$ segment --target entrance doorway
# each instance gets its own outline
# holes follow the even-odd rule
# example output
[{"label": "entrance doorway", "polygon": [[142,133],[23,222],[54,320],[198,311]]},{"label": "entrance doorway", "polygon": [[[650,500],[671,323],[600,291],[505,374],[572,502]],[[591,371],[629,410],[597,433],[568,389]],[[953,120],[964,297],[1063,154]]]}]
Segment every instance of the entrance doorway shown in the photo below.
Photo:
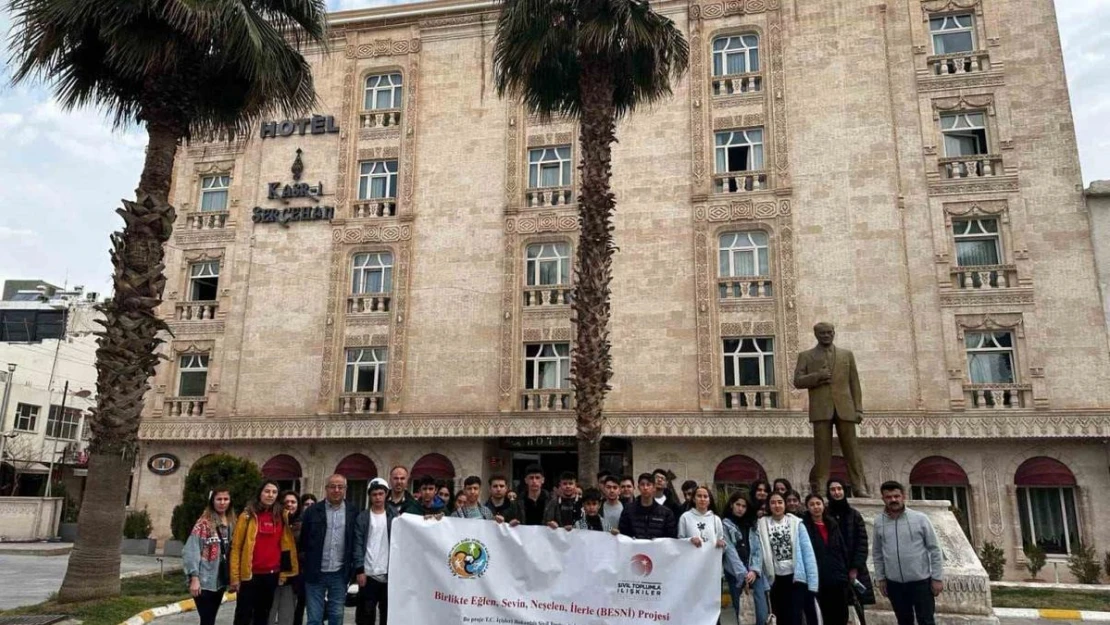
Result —
[{"label": "entrance doorway", "polygon": [[[535,463],[541,466],[545,477],[544,488],[549,491],[557,488],[559,475],[566,471],[577,473],[578,467],[577,441],[572,437],[527,437],[501,439],[501,448],[510,452],[511,462],[510,486],[517,491],[523,490],[527,468]],[[602,442],[602,449],[599,470],[619,476],[627,472],[631,466],[631,450],[628,440],[605,437]]]}]

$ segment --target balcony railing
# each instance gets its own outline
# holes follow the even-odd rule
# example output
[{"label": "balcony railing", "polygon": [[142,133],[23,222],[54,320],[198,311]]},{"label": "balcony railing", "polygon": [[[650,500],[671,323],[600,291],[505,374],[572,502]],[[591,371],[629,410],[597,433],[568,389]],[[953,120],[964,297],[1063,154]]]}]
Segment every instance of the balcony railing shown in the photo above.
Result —
[{"label": "balcony railing", "polygon": [[761,72],[749,72],[751,73],[732,74],[712,77],[712,90],[713,96],[743,95],[759,93],[763,91],[763,78]]},{"label": "balcony railing", "polygon": [[754,170],[717,174],[713,175],[714,193],[739,193],[768,190],[768,179],[767,172],[763,170]]},{"label": "balcony railing", "polygon": [[203,396],[196,397],[172,397],[164,399],[164,404],[163,413],[169,417],[200,417],[205,415],[207,404],[207,397]]},{"label": "balcony railing", "polygon": [[987,154],[985,155],[977,155],[946,157],[939,159],[940,172],[943,178],[951,179],[978,178],[998,176],[1004,173],[1001,155]]},{"label": "balcony railing", "polygon": [[570,304],[572,296],[573,288],[567,285],[544,285],[540,286],[531,286],[525,287],[523,294],[523,306],[528,307],[560,305],[566,305]]},{"label": "balcony railing", "polygon": [[990,67],[989,55],[987,51],[973,51],[967,52],[929,56],[926,61],[930,74],[941,76],[977,73],[989,71]]},{"label": "balcony railing", "polygon": [[342,393],[339,398],[339,409],[341,414],[363,414],[378,413],[384,410],[384,393]]},{"label": "balcony railing", "polygon": [[218,301],[186,301],[184,302],[178,302],[175,306],[175,319],[178,321],[197,321],[210,320],[214,319],[218,309]]},{"label": "balcony railing", "polygon": [[386,109],[382,110],[376,110],[362,111],[360,114],[360,128],[365,129],[386,128],[399,126],[401,121],[401,109]]},{"label": "balcony railing", "polygon": [[718,285],[720,300],[741,300],[770,298],[772,294],[772,282],[767,276],[736,276],[738,277],[718,278]]},{"label": "balcony railing", "polygon": [[521,392],[521,410],[526,411],[563,411],[572,410],[574,393],[572,389],[534,389]]},{"label": "balcony railing", "polygon": [[954,287],[960,289],[984,290],[997,289],[1003,289],[1017,286],[1017,268],[1013,265],[985,265],[981,266],[959,266],[951,268],[951,281]]},{"label": "balcony railing", "polygon": [[203,230],[224,229],[227,225],[229,215],[229,211],[198,211],[185,214],[185,230]]},{"label": "balcony railing", "polygon": [[764,410],[778,407],[778,388],[769,386],[742,386],[738,387],[723,387],[725,407],[728,410]]},{"label": "balcony railing", "polygon": [[572,187],[557,187],[535,188],[526,190],[526,202],[528,207],[544,207],[568,205],[574,202],[574,195]]},{"label": "balcony railing", "polygon": [[395,198],[376,198],[372,199],[361,199],[357,200],[352,204],[354,218],[392,217],[396,216],[397,203]]},{"label": "balcony railing", "polygon": [[352,294],[347,297],[347,313],[352,314],[377,313],[390,312],[391,293],[366,293],[362,294]]},{"label": "balcony railing", "polygon": [[1031,407],[1032,386],[1025,384],[963,384],[966,405],[968,409],[992,409],[996,410]]}]

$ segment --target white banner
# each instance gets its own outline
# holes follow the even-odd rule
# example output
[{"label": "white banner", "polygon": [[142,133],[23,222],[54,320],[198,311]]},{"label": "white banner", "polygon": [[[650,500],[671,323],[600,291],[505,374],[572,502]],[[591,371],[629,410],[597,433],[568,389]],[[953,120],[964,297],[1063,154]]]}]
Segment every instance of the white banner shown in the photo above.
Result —
[{"label": "white banner", "polygon": [[406,514],[393,521],[388,586],[391,622],[407,625],[451,625],[469,623],[516,625],[586,625],[676,623],[683,625],[715,625],[720,615],[722,552],[707,545],[697,549],[687,541],[667,539],[645,541],[595,531],[500,525],[491,521],[449,518],[437,521]]}]

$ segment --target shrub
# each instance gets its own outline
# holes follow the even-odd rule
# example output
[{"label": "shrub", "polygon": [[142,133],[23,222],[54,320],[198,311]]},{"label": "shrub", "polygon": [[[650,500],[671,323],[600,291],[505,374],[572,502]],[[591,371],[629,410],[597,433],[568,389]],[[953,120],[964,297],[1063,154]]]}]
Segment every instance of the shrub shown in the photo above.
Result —
[{"label": "shrub", "polygon": [[257,465],[248,460],[225,454],[218,454],[203,457],[192,465],[186,477],[180,505],[174,507],[171,522],[171,531],[174,539],[185,542],[195,522],[203,512],[208,500],[209,491],[216,486],[225,486],[230,489],[231,499],[233,509],[242,509],[254,494],[263,478]]},{"label": "shrub", "polygon": [[1005,568],[1006,560],[1003,550],[991,542],[988,541],[983,543],[980,553],[980,560],[991,581],[1000,581],[1003,577]]},{"label": "shrub", "polygon": [[1076,547],[1072,554],[1068,559],[1068,566],[1069,570],[1079,583],[1086,584],[1097,584],[1100,580],[1101,567],[1098,561],[1095,549],[1084,545],[1080,543]]},{"label": "shrub", "polygon": [[1032,544],[1025,547],[1024,552],[1026,559],[1025,567],[1033,578],[1037,578],[1040,570],[1045,566],[1046,560],[1046,555],[1043,549],[1038,544]]},{"label": "shrub", "polygon": [[123,530],[124,538],[131,539],[148,539],[153,530],[153,525],[149,514],[146,509],[139,511],[133,511],[129,512],[126,518]]},{"label": "shrub", "polygon": [[1103,568],[1106,572],[1110,575],[1110,551],[1105,553]]}]

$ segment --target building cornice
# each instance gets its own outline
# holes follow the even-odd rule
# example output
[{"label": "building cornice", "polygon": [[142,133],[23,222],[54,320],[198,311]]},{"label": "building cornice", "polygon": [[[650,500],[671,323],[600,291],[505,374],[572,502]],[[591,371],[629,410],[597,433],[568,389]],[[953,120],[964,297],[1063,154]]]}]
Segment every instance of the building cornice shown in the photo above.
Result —
[{"label": "building cornice", "polygon": [[[284,440],[451,438],[474,438],[528,436],[574,436],[574,415],[542,415],[478,413],[466,415],[452,414],[401,415],[362,419],[339,419],[329,416],[301,416],[295,415],[262,418],[146,419],[140,427],[140,438],[147,441]],[[982,413],[870,412],[860,426],[860,437],[874,439],[1029,439],[1110,437],[1110,412],[1099,410],[1055,411],[1007,410],[1005,415],[991,411]],[[605,427],[605,435],[635,438],[770,438],[811,439],[812,429],[803,413],[737,415],[728,412],[655,414],[611,413]]]}]

